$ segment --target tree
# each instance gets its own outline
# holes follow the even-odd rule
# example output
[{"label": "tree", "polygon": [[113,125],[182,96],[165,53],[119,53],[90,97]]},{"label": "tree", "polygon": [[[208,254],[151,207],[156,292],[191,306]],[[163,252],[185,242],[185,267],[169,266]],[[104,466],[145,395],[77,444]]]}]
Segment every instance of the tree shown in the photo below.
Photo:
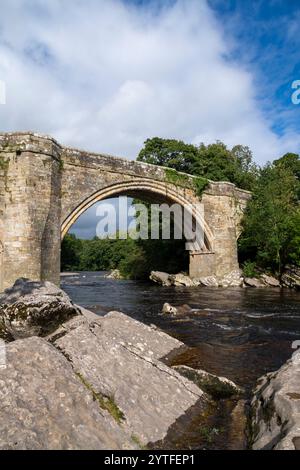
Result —
[{"label": "tree", "polygon": [[197,146],[173,139],[164,139],[156,137],[146,141],[144,147],[139,153],[138,160],[149,163],[170,168],[197,176],[216,181],[228,181],[233,183],[242,188],[251,190],[257,175],[257,169],[252,160],[252,154],[249,148],[244,146],[238,145],[231,150],[223,143],[219,141],[213,144],[207,145],[201,144]]},{"label": "tree", "polygon": [[62,243],[61,252],[61,266],[62,271],[78,270],[80,265],[80,255],[82,248],[82,241],[76,238],[76,236],[72,234],[67,234],[64,238]]},{"label": "tree", "polygon": [[279,159],[274,161],[274,165],[278,168],[280,167],[285,169],[291,171],[295,177],[298,183],[297,184],[298,187],[297,192],[297,197],[299,201],[300,199],[300,158],[298,154],[290,153],[288,153]]},{"label": "tree", "polygon": [[178,171],[189,173],[191,172],[192,166],[197,157],[197,149],[194,145],[183,143],[185,142],[172,139],[165,139],[154,137],[154,138],[145,140],[144,148],[139,153],[137,160],[140,161],[152,164],[176,169]]},{"label": "tree", "polygon": [[281,273],[285,264],[290,262],[300,264],[299,247],[299,238],[300,218],[298,197],[299,187],[299,181],[294,170],[294,166],[290,167],[288,163],[289,159],[283,158],[273,164],[267,164],[261,171],[255,186],[252,199],[249,204],[243,223],[244,231],[239,243],[241,256],[256,260],[259,266]]},{"label": "tree", "polygon": [[237,145],[233,147],[231,152],[235,160],[235,174],[233,178],[236,185],[241,188],[246,189],[251,191],[254,188],[255,182],[258,178],[259,170],[258,166],[253,162],[253,156],[251,151],[248,146]]}]

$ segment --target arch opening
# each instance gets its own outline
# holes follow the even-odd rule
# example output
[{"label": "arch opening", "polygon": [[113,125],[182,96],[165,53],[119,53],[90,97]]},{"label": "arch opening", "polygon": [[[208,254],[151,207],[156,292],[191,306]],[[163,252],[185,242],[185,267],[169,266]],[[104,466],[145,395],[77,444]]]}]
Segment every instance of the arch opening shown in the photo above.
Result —
[{"label": "arch opening", "polygon": [[[138,230],[134,233],[139,234],[138,221],[134,215],[136,204],[150,201],[145,199],[133,202],[132,195],[130,199],[124,198],[116,198],[106,199],[96,203],[83,213],[72,226],[62,242],[61,258],[62,272],[94,271],[115,271],[125,279],[148,280],[152,271],[163,271],[173,275],[182,272],[189,273],[189,255],[186,249],[185,239],[175,239],[174,233],[175,227],[174,221],[170,219],[170,238],[162,239],[161,230],[157,239],[151,239],[149,226],[146,219],[148,236],[146,238],[140,237],[134,238],[130,230]],[[125,209],[121,219],[129,219],[124,231],[115,222],[109,226],[108,231],[106,223],[108,219],[105,215],[109,209],[108,215],[111,215],[110,209],[114,209],[114,217],[116,214],[115,209],[117,205],[117,223],[119,220],[120,202],[122,202],[121,208]],[[99,219],[102,230],[105,225],[105,233],[99,230]],[[148,210],[148,205],[142,207]],[[159,228],[162,228],[160,223]],[[143,234],[145,235],[145,228]]]},{"label": "arch opening", "polygon": [[114,184],[95,192],[85,199],[70,212],[63,221],[61,229],[61,236],[62,240],[80,216],[96,203],[111,198],[115,198],[121,196],[126,196],[143,200],[147,202],[160,204],[165,203],[169,205],[178,204],[187,211],[190,215],[192,225],[190,228],[191,232],[195,226],[201,227],[204,236],[201,243],[195,243],[191,245],[191,251],[196,252],[203,252],[207,253],[212,251],[212,241],[213,237],[210,229],[205,220],[205,215],[200,204],[199,206],[193,205],[185,198],[179,194],[173,189],[166,189],[166,185],[156,181],[146,180],[131,181]]}]

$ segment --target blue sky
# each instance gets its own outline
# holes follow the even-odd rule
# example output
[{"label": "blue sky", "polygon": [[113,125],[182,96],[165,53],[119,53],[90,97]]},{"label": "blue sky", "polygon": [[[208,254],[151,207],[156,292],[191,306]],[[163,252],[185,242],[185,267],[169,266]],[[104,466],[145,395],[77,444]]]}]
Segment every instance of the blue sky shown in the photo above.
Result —
[{"label": "blue sky", "polygon": [[230,58],[241,64],[246,65],[254,76],[258,103],[272,122],[272,127],[279,135],[283,135],[285,131],[292,130],[299,133],[300,129],[300,109],[291,103],[291,84],[300,77],[300,0],[258,0],[254,1],[246,0],[210,0],[209,3],[224,26],[225,31],[234,38],[235,46],[232,51]]},{"label": "blue sky", "polygon": [[31,130],[52,135],[63,144],[135,159],[146,138],[156,136],[182,139],[197,144],[223,140],[229,147],[239,144],[247,145],[252,149],[255,160],[261,164],[279,157],[289,151],[300,152],[300,105],[291,104],[292,82],[300,79],[300,0],[50,0],[1,0],[0,31],[0,80],[6,83],[6,105],[0,105],[0,131]]}]

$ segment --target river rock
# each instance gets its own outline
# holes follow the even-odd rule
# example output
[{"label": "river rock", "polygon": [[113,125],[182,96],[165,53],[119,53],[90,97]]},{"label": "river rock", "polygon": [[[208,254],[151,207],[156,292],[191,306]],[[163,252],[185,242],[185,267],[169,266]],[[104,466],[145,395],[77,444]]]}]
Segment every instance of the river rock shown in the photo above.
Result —
[{"label": "river rock", "polygon": [[252,412],[251,426],[252,430],[252,445],[255,450],[261,449],[268,450],[300,450],[300,351],[296,351],[290,360],[277,371],[263,376],[259,381],[251,404]]},{"label": "river rock", "polygon": [[80,315],[80,310],[74,305],[65,292],[60,289],[50,282],[37,282],[26,279],[18,279],[11,288],[5,290],[0,297],[0,328],[4,333],[8,333],[14,339],[18,339],[33,336],[44,336],[52,332],[62,323],[68,319],[76,315]]},{"label": "river rock", "polygon": [[108,279],[120,280],[124,279],[119,270],[118,269],[114,269],[116,270],[112,270],[108,275],[104,276]]},{"label": "river rock", "polygon": [[262,288],[266,286],[260,279],[256,278],[246,278],[248,277],[244,278],[244,285],[247,287],[258,288]]},{"label": "river rock", "polygon": [[162,312],[163,314],[174,315],[178,315],[178,311],[176,307],[173,306],[168,303],[166,303],[163,305]]},{"label": "river rock", "polygon": [[240,270],[237,270],[233,271],[224,277],[220,280],[219,281],[219,286],[222,287],[241,287],[243,284],[243,279],[242,274]]},{"label": "river rock", "polygon": [[120,427],[107,411],[103,410],[91,392],[74,371],[69,361],[44,339],[34,337],[15,341],[6,346],[6,354],[7,358],[6,367],[0,369],[0,450],[69,450],[132,449],[137,447],[128,433]]},{"label": "river rock", "polygon": [[170,275],[169,278],[171,282],[171,284],[178,287],[178,286],[193,287],[197,285],[199,285],[199,280],[198,282],[193,280],[188,276],[181,273],[174,275]]},{"label": "river rock", "polygon": [[203,277],[199,278],[199,281],[201,285],[208,287],[218,287],[219,284],[217,278],[214,276],[210,276],[206,277]]},{"label": "river rock", "polygon": [[166,334],[128,318],[124,315],[114,312],[105,317],[69,330],[65,335],[55,338],[53,343],[69,360],[74,370],[97,396],[105,397],[112,402],[123,418],[122,427],[137,438],[141,445],[162,440],[174,422],[199,401],[205,408],[207,401],[206,394],[192,382],[158,360],[158,356],[164,356],[176,347],[184,345],[176,340],[170,339]]},{"label": "river rock", "polygon": [[162,313],[176,316],[181,315],[186,315],[190,314],[193,310],[192,309],[188,304],[184,304],[179,306],[173,306],[168,303],[163,304]]},{"label": "river rock", "polygon": [[172,285],[172,283],[170,279],[170,275],[168,273],[156,271],[152,271],[150,275],[149,279],[156,283],[157,283],[163,286],[167,286],[167,287]]},{"label": "river rock", "polygon": [[296,266],[287,266],[284,271],[283,276],[282,274],[281,281],[283,286],[296,289],[296,290],[300,290],[300,268]]},{"label": "river rock", "polygon": [[279,280],[272,276],[266,274],[262,274],[261,279],[264,283],[266,285],[270,287],[280,288],[280,284]]},{"label": "river rock", "polygon": [[173,367],[174,369],[185,377],[192,381],[203,390],[210,395],[213,399],[222,399],[240,395],[243,391],[240,387],[230,380],[224,377],[220,377],[200,369],[194,369],[187,366],[182,365],[178,365]]}]

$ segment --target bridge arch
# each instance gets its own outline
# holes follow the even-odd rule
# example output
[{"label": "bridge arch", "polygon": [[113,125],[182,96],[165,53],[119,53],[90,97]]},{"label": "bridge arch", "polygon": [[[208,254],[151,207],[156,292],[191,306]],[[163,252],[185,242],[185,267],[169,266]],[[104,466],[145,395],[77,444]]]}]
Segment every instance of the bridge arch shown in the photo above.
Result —
[{"label": "bridge arch", "polygon": [[170,187],[166,188],[166,184],[161,182],[143,178],[134,180],[118,182],[101,189],[95,192],[85,199],[75,208],[68,215],[64,220],[61,227],[61,234],[62,240],[71,227],[84,212],[96,203],[108,199],[124,195],[147,200],[151,202],[161,203],[165,202],[171,205],[175,203],[186,209],[194,221],[202,228],[204,235],[204,245],[201,246],[197,241],[193,246],[193,251],[201,251],[208,252],[212,250],[213,235],[208,225],[203,216],[202,210],[176,191],[176,189]]},{"label": "bridge arch", "polygon": [[[197,192],[197,180],[193,176],[172,171],[166,168],[103,154],[89,152],[62,146],[51,137],[28,132],[0,134],[0,239],[2,244],[0,248],[0,282],[0,289],[8,287],[19,277],[26,277],[35,280],[46,280],[59,284],[60,280],[60,255],[61,239],[81,214],[96,202],[112,197],[126,195],[157,202],[177,203],[186,208],[200,202]],[[240,222],[251,194],[236,187],[231,182],[210,182],[201,195],[201,203],[203,203],[205,220],[201,221],[201,214],[193,211],[194,219],[203,227],[205,236],[204,245],[190,251],[190,275],[195,278],[200,277],[215,276],[221,279],[239,267],[237,256],[237,237],[239,233]]]}]

